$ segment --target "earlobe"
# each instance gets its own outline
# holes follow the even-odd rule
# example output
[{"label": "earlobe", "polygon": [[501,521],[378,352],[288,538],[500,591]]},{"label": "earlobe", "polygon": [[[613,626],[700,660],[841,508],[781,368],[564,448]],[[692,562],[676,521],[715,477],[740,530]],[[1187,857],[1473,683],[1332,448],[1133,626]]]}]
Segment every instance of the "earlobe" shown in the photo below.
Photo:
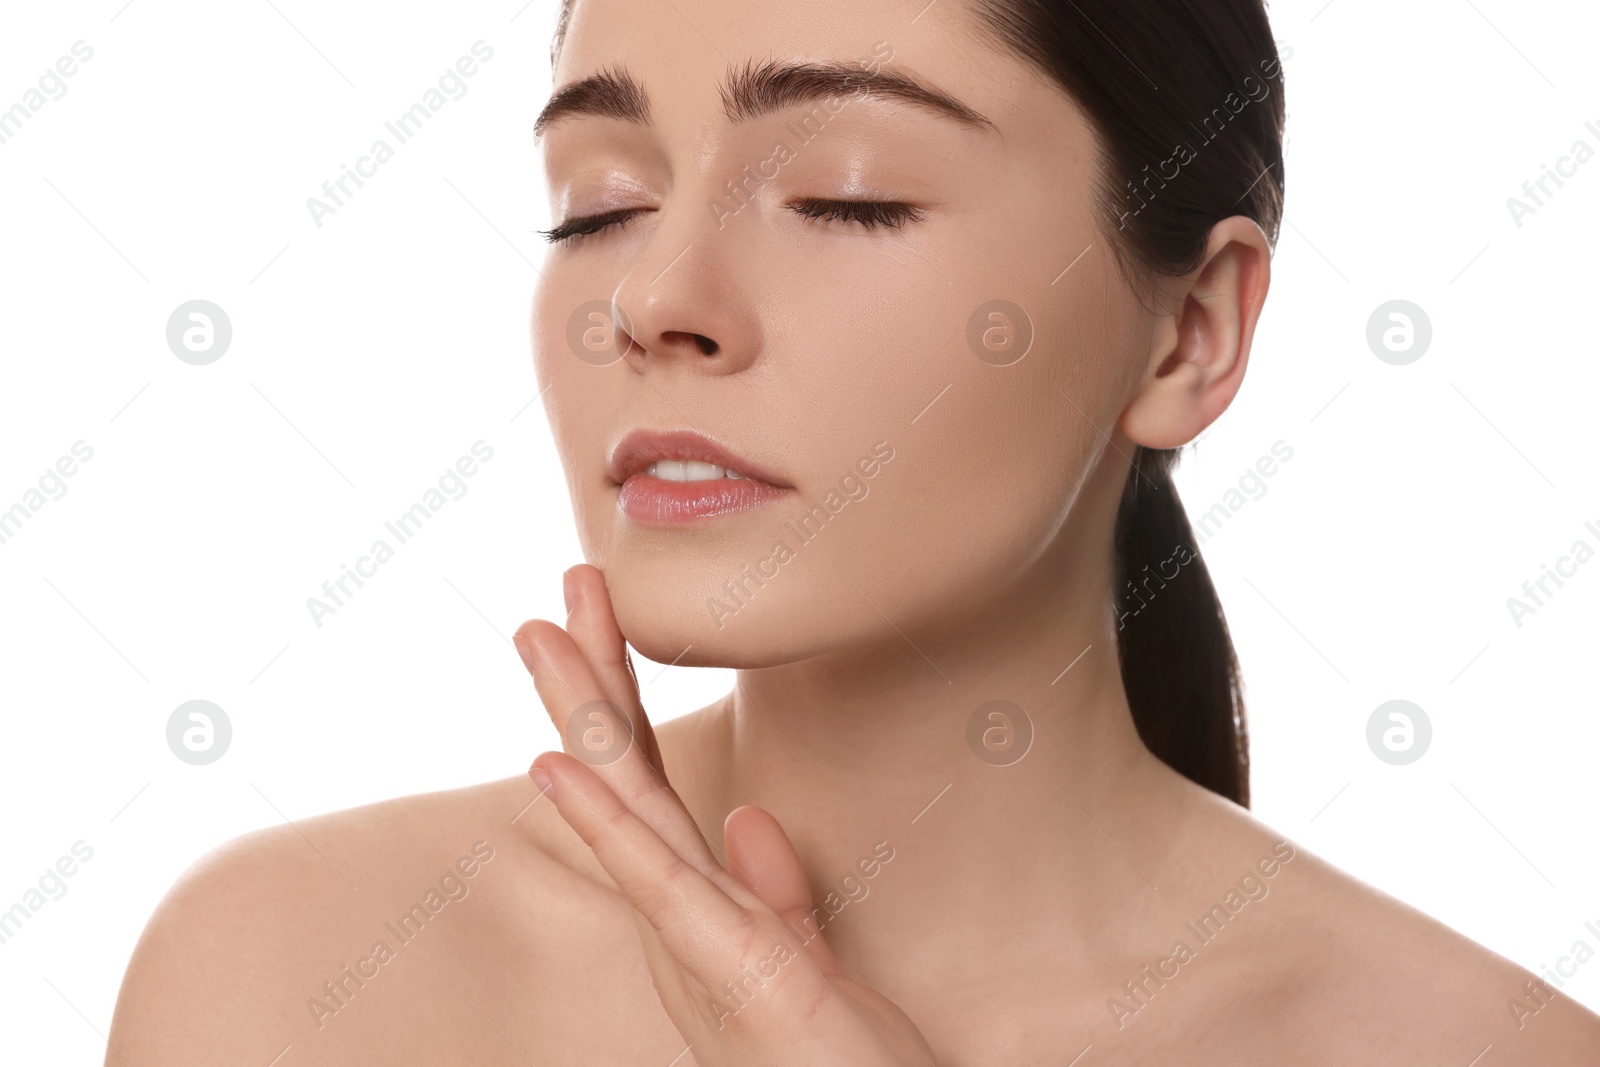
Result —
[{"label": "earlobe", "polygon": [[1177,448],[1194,440],[1227,408],[1239,390],[1248,361],[1251,343],[1270,280],[1270,249],[1264,233],[1252,219],[1236,215],[1217,224],[1211,231],[1204,261],[1187,276],[1164,280],[1170,310],[1155,321],[1145,374],[1120,418],[1121,430],[1135,443],[1154,449]]}]

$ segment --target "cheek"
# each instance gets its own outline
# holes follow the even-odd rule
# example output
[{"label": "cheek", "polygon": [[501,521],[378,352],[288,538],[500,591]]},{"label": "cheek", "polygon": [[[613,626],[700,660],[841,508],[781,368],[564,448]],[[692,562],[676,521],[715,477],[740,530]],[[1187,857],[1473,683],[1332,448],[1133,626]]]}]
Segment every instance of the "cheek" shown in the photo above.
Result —
[{"label": "cheek", "polygon": [[[780,634],[791,652],[805,636],[834,643],[883,626],[877,608],[905,628],[1013,584],[1053,544],[1076,500],[1093,458],[1106,446],[1094,423],[1111,433],[1122,374],[1119,354],[1107,351],[1103,338],[1122,335],[1105,320],[1106,303],[1032,287],[1032,312],[989,308],[976,285],[964,297],[943,285],[898,295],[870,289],[871,297],[821,316],[816,356],[793,356],[782,368],[782,411],[772,412],[799,462],[808,501],[819,502],[850,473],[880,444],[894,452],[872,477],[859,478],[867,496],[845,504],[819,536],[797,547],[796,557],[727,624],[746,648],[756,648],[767,633]],[[1032,345],[1015,363],[971,342],[973,319]]]},{"label": "cheek", "polygon": [[[899,291],[860,278],[860,302],[851,307],[856,325],[849,336],[867,339],[865,366],[814,399],[817,409],[848,413],[856,427],[871,426],[895,443],[902,460],[895,483],[908,537],[921,528],[990,533],[1022,555],[1055,530],[1081,481],[1084,465],[1104,444],[1120,411],[1119,397],[1136,360],[1127,340],[1138,325],[1114,265],[1105,254],[1077,253],[1099,241],[1085,219],[1052,218],[1045,234],[1041,223],[1007,219],[1007,232],[1034,232],[1038,239],[1018,247],[997,244],[981,218],[926,252],[940,266],[906,274],[919,280]],[[953,535],[946,547],[953,553],[968,551]]]},{"label": "cheek", "polygon": [[849,567],[864,595],[903,626],[945,612],[952,603],[974,603],[1010,586],[1050,548],[1067,519],[1101,439],[1042,374],[1014,368],[1001,372],[954,376],[947,393],[901,434],[894,461],[883,470],[861,512],[866,521],[850,527],[836,547],[838,566]]},{"label": "cheek", "polygon": [[603,302],[573,297],[573,286],[564,282],[556,286],[540,285],[534,293],[530,331],[539,405],[544,408],[553,444],[565,475],[577,529],[586,551],[608,530],[611,516],[603,495],[609,483],[604,476],[604,457],[614,418],[614,404],[627,367],[620,361],[610,362],[605,347],[614,335],[608,316],[592,306]]}]

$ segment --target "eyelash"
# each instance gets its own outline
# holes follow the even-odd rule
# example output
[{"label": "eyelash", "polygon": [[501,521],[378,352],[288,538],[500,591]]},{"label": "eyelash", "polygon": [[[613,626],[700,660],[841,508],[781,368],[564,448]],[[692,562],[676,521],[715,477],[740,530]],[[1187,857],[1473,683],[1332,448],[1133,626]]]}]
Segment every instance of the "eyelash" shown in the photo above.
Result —
[{"label": "eyelash", "polygon": [[[925,216],[921,210],[910,204],[890,201],[856,201],[809,198],[790,205],[790,209],[807,219],[858,223],[868,230],[880,228],[898,229],[909,221],[921,221]],[[549,243],[568,243],[625,222],[644,209],[624,209],[596,215],[571,219],[548,231],[538,231]]]},{"label": "eyelash", "polygon": [[597,215],[572,219],[565,222],[548,231],[538,231],[547,241],[553,244],[567,242],[598,232],[614,224],[624,222],[638,212],[639,209],[623,209]]},{"label": "eyelash", "polygon": [[790,208],[804,217],[827,221],[834,220],[860,223],[868,229],[883,227],[899,228],[909,221],[922,221],[924,215],[917,207],[902,202],[813,199],[803,200]]}]

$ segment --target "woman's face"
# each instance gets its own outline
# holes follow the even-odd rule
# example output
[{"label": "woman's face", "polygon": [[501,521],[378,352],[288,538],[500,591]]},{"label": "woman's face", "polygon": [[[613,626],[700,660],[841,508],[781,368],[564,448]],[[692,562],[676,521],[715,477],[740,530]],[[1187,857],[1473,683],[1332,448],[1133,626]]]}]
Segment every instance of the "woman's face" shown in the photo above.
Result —
[{"label": "woman's face", "polygon": [[[1029,588],[1028,576],[1074,550],[1064,528],[1149,355],[1151,321],[1118,273],[1093,196],[1095,138],[1074,103],[1029,66],[978,37],[975,15],[956,0],[674,0],[671,4],[578,0],[555,71],[556,90],[608,71],[614,88],[540,127],[555,225],[603,215],[623,221],[551,246],[533,304],[533,341],[542,393],[569,485],[586,558],[604,571],[621,626],[633,645],[655,661],[751,667],[774,665],[920,628]],[[804,92],[829,82],[820,70],[842,71],[885,94]],[[868,201],[904,207],[838,209],[831,201]],[[655,458],[711,462],[703,465],[649,468]],[[955,107],[913,100],[921,85]],[[787,64],[817,65],[817,73],[782,73]],[[752,476],[728,479],[722,468],[743,466]]]}]

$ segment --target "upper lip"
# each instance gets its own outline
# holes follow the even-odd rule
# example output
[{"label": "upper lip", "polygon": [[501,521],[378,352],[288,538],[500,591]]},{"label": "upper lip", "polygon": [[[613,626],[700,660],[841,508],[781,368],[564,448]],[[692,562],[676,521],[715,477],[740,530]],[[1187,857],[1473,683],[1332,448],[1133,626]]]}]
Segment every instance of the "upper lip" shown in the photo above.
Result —
[{"label": "upper lip", "polygon": [[696,431],[683,429],[654,430],[638,429],[628,433],[612,447],[607,463],[607,472],[610,478],[619,485],[632,476],[644,473],[654,463],[661,460],[695,460],[733,469],[745,477],[783,488],[791,487],[771,471],[740,456],[733,450]]}]

